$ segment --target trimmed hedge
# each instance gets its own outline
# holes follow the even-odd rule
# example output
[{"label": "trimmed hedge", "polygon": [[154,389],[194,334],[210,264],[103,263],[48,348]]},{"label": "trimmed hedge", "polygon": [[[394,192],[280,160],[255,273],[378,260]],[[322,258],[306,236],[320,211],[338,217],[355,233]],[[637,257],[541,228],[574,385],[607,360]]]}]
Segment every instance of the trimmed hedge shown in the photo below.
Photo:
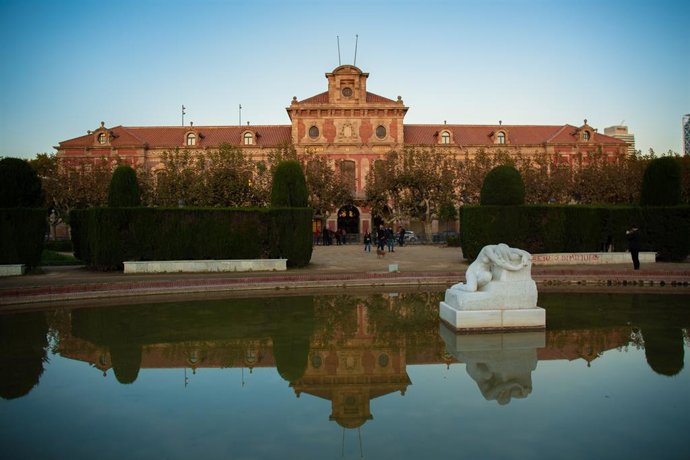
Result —
[{"label": "trimmed hedge", "polygon": [[76,257],[82,260],[91,268],[101,270],[113,270],[122,269],[123,261],[233,259],[286,258],[288,266],[295,267],[307,265],[311,258],[312,246],[311,223],[312,212],[311,208],[231,209],[129,208],[93,208],[71,212],[72,240]]},{"label": "trimmed hedge", "polygon": [[641,251],[657,251],[659,260],[678,261],[684,260],[690,253],[690,206],[658,207],[568,206],[535,206],[466,206],[461,209],[461,241],[464,257],[472,261],[484,245],[503,243],[526,250],[531,253],[584,252],[601,251],[605,243],[610,237],[617,251],[627,250],[627,241],[625,232],[633,223],[639,226],[641,233]]},{"label": "trimmed hedge", "polygon": [[14,208],[10,209],[0,209],[0,264],[24,264],[31,268],[39,265],[47,228],[47,210],[39,208]]}]

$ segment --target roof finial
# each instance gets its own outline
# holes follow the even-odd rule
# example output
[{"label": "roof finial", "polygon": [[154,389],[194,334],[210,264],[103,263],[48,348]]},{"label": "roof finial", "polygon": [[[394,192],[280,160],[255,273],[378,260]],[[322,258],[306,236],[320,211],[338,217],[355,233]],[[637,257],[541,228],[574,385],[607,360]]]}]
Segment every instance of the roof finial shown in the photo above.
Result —
[{"label": "roof finial", "polygon": [[499,126],[503,125],[502,124],[502,120],[499,120]]},{"label": "roof finial", "polygon": [[584,124],[587,125],[587,121],[589,120],[585,119],[584,120]]}]

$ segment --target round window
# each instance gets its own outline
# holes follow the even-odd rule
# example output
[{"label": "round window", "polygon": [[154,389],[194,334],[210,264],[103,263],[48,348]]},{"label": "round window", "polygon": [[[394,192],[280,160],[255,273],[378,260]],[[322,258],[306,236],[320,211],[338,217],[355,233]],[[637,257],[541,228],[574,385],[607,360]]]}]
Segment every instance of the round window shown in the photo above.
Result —
[{"label": "round window", "polygon": [[386,129],[384,126],[380,125],[376,128],[376,136],[380,139],[384,139],[386,136]]},{"label": "round window", "polygon": [[313,367],[317,369],[321,367],[322,363],[322,358],[318,355],[313,355],[311,358],[311,362]]},{"label": "round window", "polygon": [[378,360],[379,366],[382,367],[387,367],[387,366],[389,362],[389,358],[387,354],[383,353],[384,354],[379,355]]},{"label": "round window", "polygon": [[311,126],[309,129],[309,137],[313,139],[315,139],[319,137],[319,131],[318,127],[314,126]]},{"label": "round window", "polygon": [[345,97],[351,97],[353,93],[352,88],[348,87],[344,87],[342,90],[342,95]]}]

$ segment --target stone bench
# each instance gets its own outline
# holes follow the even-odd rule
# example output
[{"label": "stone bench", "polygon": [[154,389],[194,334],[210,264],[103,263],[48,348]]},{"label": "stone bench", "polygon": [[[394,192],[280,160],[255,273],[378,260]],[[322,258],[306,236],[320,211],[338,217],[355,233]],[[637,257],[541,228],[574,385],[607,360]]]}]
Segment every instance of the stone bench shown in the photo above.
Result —
[{"label": "stone bench", "polygon": [[26,270],[26,266],[22,264],[10,264],[8,265],[0,265],[0,277],[15,276],[19,276],[24,274]]},{"label": "stone bench", "polygon": [[286,259],[250,259],[246,260],[185,260],[163,261],[136,261],[124,262],[124,274],[143,273],[174,273],[178,272],[183,273],[232,272],[273,271],[286,271]]},{"label": "stone bench", "polygon": [[[543,265],[593,265],[616,264],[632,264],[631,256],[629,252],[582,252],[580,253],[554,253],[532,254],[532,262],[534,266]],[[656,263],[656,252],[639,252],[639,259],[641,264]]]}]

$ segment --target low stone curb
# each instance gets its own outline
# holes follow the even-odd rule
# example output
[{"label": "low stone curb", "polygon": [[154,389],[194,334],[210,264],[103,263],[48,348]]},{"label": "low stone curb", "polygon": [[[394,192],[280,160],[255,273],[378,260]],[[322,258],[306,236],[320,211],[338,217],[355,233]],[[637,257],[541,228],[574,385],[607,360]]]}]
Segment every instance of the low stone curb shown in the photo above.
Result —
[{"label": "low stone curb", "polygon": [[[464,272],[447,272],[383,273],[338,273],[319,275],[281,275],[202,279],[186,279],[72,284],[4,289],[0,290],[0,305],[11,305],[44,302],[139,295],[151,295],[175,293],[199,293],[203,292],[305,290],[341,288],[366,288],[390,286],[448,286],[464,280]],[[541,270],[535,267],[532,276],[539,286],[548,290],[566,287],[585,287],[603,289],[626,287],[690,287],[690,271],[656,271],[634,272],[630,270],[603,270],[591,271],[560,269]]]}]

